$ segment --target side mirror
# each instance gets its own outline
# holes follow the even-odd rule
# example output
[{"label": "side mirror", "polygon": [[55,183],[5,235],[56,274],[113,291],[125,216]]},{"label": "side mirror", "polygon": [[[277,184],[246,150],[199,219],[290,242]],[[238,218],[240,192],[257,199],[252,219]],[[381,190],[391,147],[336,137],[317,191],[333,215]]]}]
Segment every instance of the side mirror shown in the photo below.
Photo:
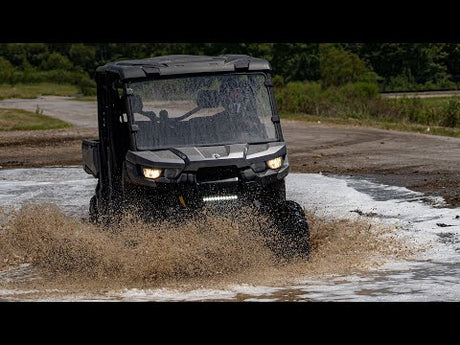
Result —
[{"label": "side mirror", "polygon": [[215,108],[219,106],[220,101],[217,90],[199,90],[197,94],[197,106],[201,108]]}]

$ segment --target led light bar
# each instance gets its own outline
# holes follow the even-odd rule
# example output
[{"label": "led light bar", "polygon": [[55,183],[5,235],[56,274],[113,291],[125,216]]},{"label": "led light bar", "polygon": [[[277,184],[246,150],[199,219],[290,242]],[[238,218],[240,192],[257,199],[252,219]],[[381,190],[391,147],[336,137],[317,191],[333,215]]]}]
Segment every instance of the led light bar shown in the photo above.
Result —
[{"label": "led light bar", "polygon": [[218,201],[222,201],[237,200],[239,196],[235,195],[227,195],[225,196],[211,196],[203,197],[203,201],[206,202]]}]

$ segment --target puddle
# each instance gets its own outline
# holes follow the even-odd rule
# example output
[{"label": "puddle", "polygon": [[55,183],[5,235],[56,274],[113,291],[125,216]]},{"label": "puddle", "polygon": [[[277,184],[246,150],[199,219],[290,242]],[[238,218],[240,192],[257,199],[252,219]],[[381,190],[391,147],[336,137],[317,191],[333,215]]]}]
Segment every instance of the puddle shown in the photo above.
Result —
[{"label": "puddle", "polygon": [[[301,272],[287,284],[261,285],[235,282],[217,288],[207,286],[191,289],[181,289],[166,287],[131,287],[110,290],[98,293],[53,294],[43,296],[30,289],[3,287],[4,284],[23,279],[36,279],[35,272],[25,265],[0,271],[0,300],[60,300],[78,301],[105,300],[130,301],[279,301],[460,301],[460,249],[459,232],[460,228],[459,209],[443,208],[443,199],[430,199],[420,193],[399,187],[384,185],[348,176],[326,176],[319,174],[309,174],[291,173],[286,180],[288,198],[296,201],[316,215],[327,219],[366,220],[381,224],[387,224],[397,229],[397,236],[411,244],[428,248],[410,260],[394,259],[374,269],[348,274],[328,274],[318,278]],[[17,207],[27,203],[54,203],[71,217],[86,219],[89,200],[94,191],[96,180],[84,172],[81,167],[22,169],[0,170],[0,206]]]}]

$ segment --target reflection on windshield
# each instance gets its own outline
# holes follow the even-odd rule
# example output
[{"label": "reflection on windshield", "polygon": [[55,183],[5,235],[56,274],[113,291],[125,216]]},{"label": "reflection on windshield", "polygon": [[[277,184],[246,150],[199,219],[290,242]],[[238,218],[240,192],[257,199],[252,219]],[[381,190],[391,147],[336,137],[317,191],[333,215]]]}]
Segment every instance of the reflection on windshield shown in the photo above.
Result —
[{"label": "reflection on windshield", "polygon": [[223,144],[228,143],[245,143],[271,141],[276,140],[276,132],[272,119],[272,112],[264,74],[249,74],[185,77],[181,78],[152,80],[132,83],[133,94],[129,98],[131,109],[135,122],[139,128],[136,137],[138,149],[153,149],[162,147]]}]

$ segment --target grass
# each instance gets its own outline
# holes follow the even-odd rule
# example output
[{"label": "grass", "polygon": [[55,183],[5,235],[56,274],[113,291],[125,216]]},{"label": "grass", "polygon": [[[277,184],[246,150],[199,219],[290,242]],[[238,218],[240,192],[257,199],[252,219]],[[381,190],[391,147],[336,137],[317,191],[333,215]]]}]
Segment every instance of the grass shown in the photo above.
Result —
[{"label": "grass", "polygon": [[454,99],[458,99],[458,96],[445,96],[441,97],[428,97],[424,98],[420,97],[417,97],[422,103],[423,104],[428,107],[432,107],[437,108],[442,107],[447,104],[450,100]]},{"label": "grass", "polygon": [[333,124],[353,126],[358,126],[400,131],[407,132],[413,132],[427,134],[455,137],[460,137],[460,128],[455,128],[436,126],[429,126],[405,122],[387,121],[379,119],[365,118],[358,119],[350,117],[327,117],[311,115],[300,113],[281,113],[281,119],[302,121],[318,123]]},{"label": "grass", "polygon": [[68,84],[44,83],[38,83],[36,84],[17,84],[13,86],[8,84],[0,84],[0,100],[4,99],[15,98],[22,98],[31,99],[36,98],[42,96],[54,95],[55,96],[69,96],[74,95],[79,93],[79,89],[77,86]]},{"label": "grass", "polygon": [[377,94],[369,96],[361,92],[357,85],[349,85],[349,89],[341,88],[323,90],[317,85],[313,83],[307,83],[299,85],[293,84],[281,89],[280,112],[282,118],[296,120],[355,126],[361,126],[385,129],[456,137],[460,137],[460,96],[425,97],[411,96],[397,98],[390,98],[382,97]]},{"label": "grass", "polygon": [[72,100],[86,102],[95,102],[97,101],[97,97],[95,96],[80,96],[82,97],[77,97],[72,99]]},{"label": "grass", "polygon": [[459,96],[443,96],[441,97],[403,97],[395,99],[387,99],[386,101],[390,103],[395,103],[395,104],[407,102],[418,102],[422,106],[430,109],[439,110],[446,106],[450,101],[455,100],[459,100],[460,98]]},{"label": "grass", "polygon": [[36,130],[57,129],[61,128],[70,127],[73,125],[62,121],[45,115],[18,109],[0,108],[0,131],[25,130]]},{"label": "grass", "polygon": [[409,96],[398,98],[389,98],[380,96],[376,89],[365,83],[350,83],[337,87],[331,87],[324,89],[319,82],[291,82],[277,89],[277,102],[280,114],[285,118],[309,121],[381,128],[385,129],[460,137],[460,97],[456,96],[428,97]]}]

